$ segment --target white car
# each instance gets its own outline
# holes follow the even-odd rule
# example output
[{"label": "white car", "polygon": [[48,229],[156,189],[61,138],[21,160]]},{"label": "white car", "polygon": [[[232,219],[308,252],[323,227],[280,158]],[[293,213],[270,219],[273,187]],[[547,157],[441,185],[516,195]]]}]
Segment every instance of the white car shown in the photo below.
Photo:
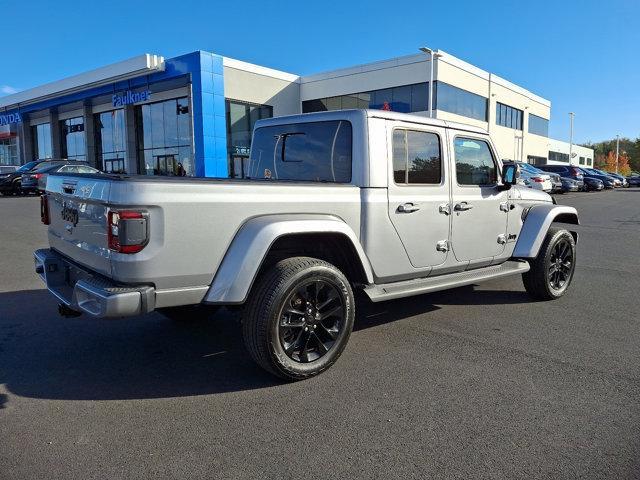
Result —
[{"label": "white car", "polygon": [[528,164],[518,162],[520,177],[526,186],[530,188],[546,192],[550,192],[553,190],[553,186],[550,175],[542,172],[534,167],[530,168]]}]

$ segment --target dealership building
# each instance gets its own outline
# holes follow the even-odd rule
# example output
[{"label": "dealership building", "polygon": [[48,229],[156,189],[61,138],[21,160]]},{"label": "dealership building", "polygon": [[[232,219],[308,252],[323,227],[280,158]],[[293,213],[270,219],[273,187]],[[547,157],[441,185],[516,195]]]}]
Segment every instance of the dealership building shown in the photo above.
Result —
[{"label": "dealership building", "polygon": [[549,101],[498,76],[480,69],[443,51],[433,51],[306,76],[292,74],[201,51],[170,58],[147,54],[0,98],[0,166],[23,164],[33,159],[60,158],[84,160],[104,171],[159,175],[185,174],[204,177],[242,177],[251,145],[251,131],[257,120],[274,116],[339,109],[366,108],[390,110],[471,124],[487,130],[492,136],[502,158],[538,164],[545,163],[593,165],[593,151],[548,138],[551,105]]}]

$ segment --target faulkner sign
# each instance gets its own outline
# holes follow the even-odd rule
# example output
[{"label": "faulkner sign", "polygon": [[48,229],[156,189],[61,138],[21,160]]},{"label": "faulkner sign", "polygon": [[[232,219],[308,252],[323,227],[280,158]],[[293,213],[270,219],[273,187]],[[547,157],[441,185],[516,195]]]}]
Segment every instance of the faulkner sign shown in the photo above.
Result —
[{"label": "faulkner sign", "polygon": [[22,120],[20,113],[17,112],[15,113],[4,114],[6,113],[0,113],[0,126],[3,126],[15,123],[19,123],[23,121]]},{"label": "faulkner sign", "polygon": [[126,105],[133,104],[146,101],[150,99],[151,95],[151,91],[147,90],[139,92],[135,92],[128,90],[120,94],[114,94],[112,97],[112,103],[114,107],[121,107]]}]

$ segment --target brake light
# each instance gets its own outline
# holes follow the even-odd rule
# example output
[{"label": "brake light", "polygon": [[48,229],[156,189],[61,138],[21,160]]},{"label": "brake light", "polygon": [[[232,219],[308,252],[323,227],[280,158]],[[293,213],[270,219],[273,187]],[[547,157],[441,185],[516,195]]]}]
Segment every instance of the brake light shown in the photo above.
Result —
[{"label": "brake light", "polygon": [[42,178],[43,176],[43,174],[41,173],[37,173],[33,175],[33,178],[38,179]]},{"label": "brake light", "polygon": [[107,226],[108,246],[110,250],[120,253],[131,254],[140,252],[145,247],[148,242],[147,217],[143,212],[137,211],[122,210],[122,211],[112,210],[108,212],[107,221]]},{"label": "brake light", "polygon": [[48,197],[46,194],[42,194],[40,198],[40,204],[41,222],[45,225],[50,225],[49,208],[48,201]]},{"label": "brake light", "polygon": [[545,181],[540,177],[533,177],[530,179],[537,183],[541,183]]}]

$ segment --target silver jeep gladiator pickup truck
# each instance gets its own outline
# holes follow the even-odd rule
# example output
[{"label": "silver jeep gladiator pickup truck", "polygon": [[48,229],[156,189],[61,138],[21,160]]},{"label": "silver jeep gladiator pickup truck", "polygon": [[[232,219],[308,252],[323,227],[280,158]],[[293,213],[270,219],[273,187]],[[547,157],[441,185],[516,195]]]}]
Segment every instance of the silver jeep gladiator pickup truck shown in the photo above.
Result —
[{"label": "silver jeep gladiator pickup truck", "polygon": [[345,110],[266,119],[256,123],[245,179],[212,179],[114,175],[50,175],[42,202],[42,220],[48,227],[49,249],[35,251],[35,268],[59,303],[62,315],[85,313],[100,318],[138,315],[157,310],[179,320],[205,314],[214,306],[240,305],[245,345],[255,361],[271,373],[289,379],[308,378],[332,366],[346,346],[355,318],[354,290],[360,289],[374,302],[422,294],[516,274],[521,275],[526,289],[534,298],[550,300],[562,296],[570,285],[575,267],[577,234],[552,224],[579,224],[576,209],[557,205],[548,194],[516,185],[516,165],[503,165],[487,132],[475,127],[411,115],[373,110]]}]

